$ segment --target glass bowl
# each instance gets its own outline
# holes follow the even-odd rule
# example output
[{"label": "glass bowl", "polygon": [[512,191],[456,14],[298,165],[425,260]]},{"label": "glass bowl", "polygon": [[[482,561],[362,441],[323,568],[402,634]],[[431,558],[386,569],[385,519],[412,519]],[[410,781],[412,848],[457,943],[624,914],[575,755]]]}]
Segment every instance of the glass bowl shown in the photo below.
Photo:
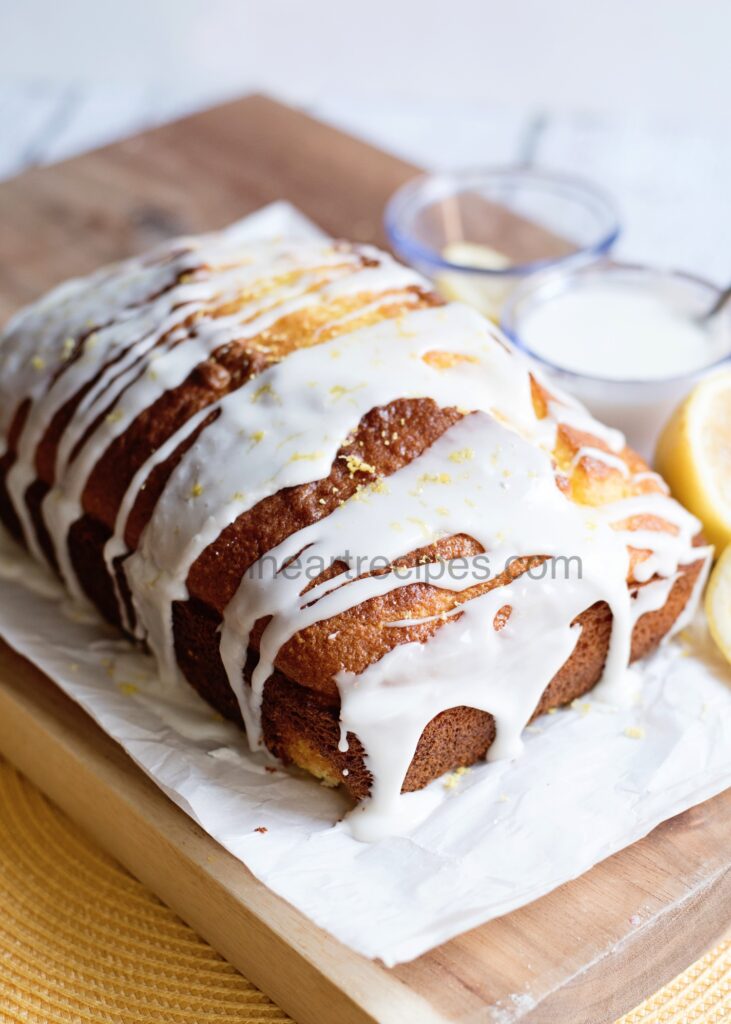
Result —
[{"label": "glass bowl", "polygon": [[600,189],[578,178],[525,167],[508,167],[479,170],[426,174],[405,184],[392,196],[385,210],[385,227],[393,249],[405,261],[432,279],[445,296],[469,302],[495,320],[499,320],[502,304],[511,290],[529,274],[554,266],[572,266],[595,260],[609,253],[620,232],[619,223],[613,203]]},{"label": "glass bowl", "polygon": [[[694,318],[709,310],[721,292],[715,284],[689,273],[657,267],[604,260],[594,264],[568,270],[553,270],[535,275],[514,291],[504,308],[500,326],[509,338],[545,370],[548,378],[583,402],[598,419],[623,431],[630,445],[650,461],[658,436],[671,413],[699,379],[712,371],[731,365],[731,309],[727,306],[708,327],[709,349],[699,354],[697,364],[678,373],[659,368],[656,374],[648,374],[647,369],[655,357],[648,331],[646,352],[639,351],[635,372],[643,364],[646,372],[594,373],[565,366],[549,358],[543,344],[538,344],[538,321],[530,328],[530,318],[535,312],[568,295],[578,295],[589,286],[616,284],[642,295],[656,297],[676,315]],[[587,346],[593,342],[589,328]]]}]

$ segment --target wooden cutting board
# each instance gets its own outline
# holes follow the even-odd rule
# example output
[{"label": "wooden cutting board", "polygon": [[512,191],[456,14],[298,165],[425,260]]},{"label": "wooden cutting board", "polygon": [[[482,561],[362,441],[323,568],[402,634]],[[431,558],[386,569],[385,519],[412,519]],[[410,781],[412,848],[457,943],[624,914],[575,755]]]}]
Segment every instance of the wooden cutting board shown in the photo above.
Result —
[{"label": "wooden cutting board", "polygon": [[[462,936],[411,963],[389,971],[350,952],[269,891],[170,802],[99,728],[35,668],[0,643],[0,750],[133,873],[155,891],[217,949],[302,1024],[447,1024],[508,1024],[603,1024],[611,1021],[667,982],[722,936],[731,921],[731,790],[665,823],[645,839],[531,905]],[[383,243],[381,220],[384,201],[416,168],[270,100],[253,96],[0,185],[0,318],[62,279],[143,249],[170,234],[218,228],[273,199],[288,198],[331,234]]]}]

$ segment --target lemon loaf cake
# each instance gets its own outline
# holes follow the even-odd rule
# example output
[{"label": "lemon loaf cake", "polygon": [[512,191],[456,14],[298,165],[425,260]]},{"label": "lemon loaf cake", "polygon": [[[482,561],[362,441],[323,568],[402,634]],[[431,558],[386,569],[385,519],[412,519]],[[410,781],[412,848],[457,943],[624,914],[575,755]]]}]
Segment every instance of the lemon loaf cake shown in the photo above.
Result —
[{"label": "lemon loaf cake", "polygon": [[584,408],[559,391],[480,314],[458,303],[443,304],[423,278],[372,247],[329,241],[244,243],[232,231],[173,241],[154,251],[62,285],[14,317],[0,340],[0,516],[17,540],[61,577],[71,592],[152,652],[168,685],[186,681],[223,714],[245,726],[250,744],[350,792],[369,814],[397,814],[401,794],[484,757],[517,755],[523,729],[533,717],[600,686],[607,695],[620,686],[630,662],[645,655],[691,614],[709,561],[697,520],[669,496],[667,488],[617,432],[597,423]]}]

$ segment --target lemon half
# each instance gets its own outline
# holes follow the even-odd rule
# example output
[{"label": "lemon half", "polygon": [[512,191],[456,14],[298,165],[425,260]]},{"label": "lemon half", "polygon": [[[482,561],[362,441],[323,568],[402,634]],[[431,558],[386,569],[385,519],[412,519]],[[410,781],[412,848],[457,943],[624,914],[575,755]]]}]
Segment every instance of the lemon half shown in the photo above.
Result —
[{"label": "lemon half", "polygon": [[731,546],[727,546],[717,563],[711,575],[705,598],[705,609],[711,634],[715,642],[727,660],[731,663]]},{"label": "lemon half", "polygon": [[706,537],[720,553],[731,541],[731,372],[725,371],[709,377],[699,383],[672,416],[661,434],[656,453],[655,466],[670,486],[674,496],[701,520]]}]

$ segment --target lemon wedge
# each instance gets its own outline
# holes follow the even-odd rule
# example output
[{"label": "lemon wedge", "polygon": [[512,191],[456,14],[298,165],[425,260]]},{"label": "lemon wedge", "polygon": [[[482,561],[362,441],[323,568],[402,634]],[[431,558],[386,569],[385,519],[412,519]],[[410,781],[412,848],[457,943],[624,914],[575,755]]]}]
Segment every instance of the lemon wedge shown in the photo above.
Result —
[{"label": "lemon wedge", "polygon": [[710,578],[705,598],[705,609],[711,634],[715,642],[727,660],[731,663],[731,546],[727,546],[715,567]]},{"label": "lemon wedge", "polygon": [[656,452],[655,467],[668,483],[675,497],[702,521],[706,537],[721,552],[731,541],[731,372],[726,371],[706,378],[697,385],[670,418],[661,435]]}]

